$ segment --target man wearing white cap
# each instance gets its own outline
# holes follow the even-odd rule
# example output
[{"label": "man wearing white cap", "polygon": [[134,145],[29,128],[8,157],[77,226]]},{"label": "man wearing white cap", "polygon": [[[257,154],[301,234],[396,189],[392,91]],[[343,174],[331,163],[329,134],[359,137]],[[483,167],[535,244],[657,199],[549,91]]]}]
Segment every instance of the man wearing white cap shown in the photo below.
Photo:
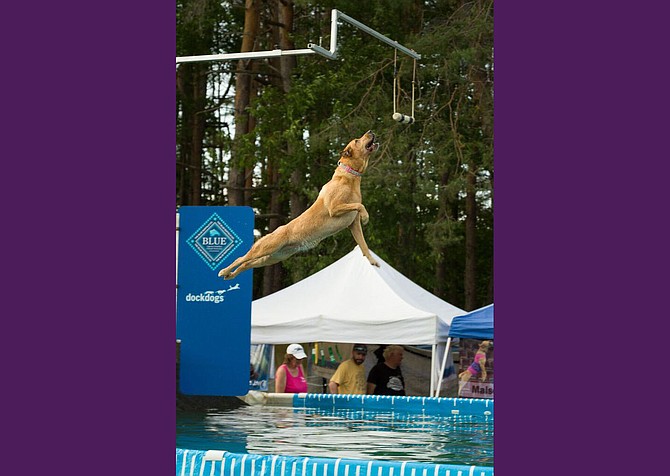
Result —
[{"label": "man wearing white cap", "polygon": [[304,372],[301,364],[301,360],[307,358],[303,348],[300,344],[290,344],[287,348],[283,363],[278,368],[275,375],[275,392],[280,393],[303,393],[307,392],[307,382],[304,376]]},{"label": "man wearing white cap", "polygon": [[329,385],[330,394],[366,394],[366,384],[364,363],[367,353],[367,346],[364,344],[354,344],[352,351],[352,357],[341,363],[330,380]]}]

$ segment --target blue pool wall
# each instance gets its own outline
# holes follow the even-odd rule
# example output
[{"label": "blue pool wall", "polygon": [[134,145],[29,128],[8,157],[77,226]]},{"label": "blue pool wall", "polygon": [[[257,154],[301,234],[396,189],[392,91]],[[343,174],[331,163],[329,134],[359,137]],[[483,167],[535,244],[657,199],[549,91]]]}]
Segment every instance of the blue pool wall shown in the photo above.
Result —
[{"label": "blue pool wall", "polygon": [[469,416],[489,418],[493,418],[494,399],[471,399],[436,397],[400,396],[356,395],[326,394],[293,394],[292,402],[293,408],[312,408],[334,410],[378,411],[419,414],[441,416]]},{"label": "blue pool wall", "polygon": [[[214,475],[227,476],[494,476],[493,467],[409,462],[402,461],[304,457],[276,455],[239,454],[216,450],[195,450],[176,448],[176,476]],[[435,397],[354,395],[324,394],[266,394],[266,405],[291,405],[295,408],[313,409],[317,410],[394,412],[400,414],[448,416],[456,418],[493,420],[494,401],[490,399],[470,399]]]},{"label": "blue pool wall", "polygon": [[214,475],[237,476],[403,476],[493,476],[493,467],[437,464],[391,461],[301,457],[276,455],[238,454],[215,450],[203,451],[176,448],[176,476]]}]

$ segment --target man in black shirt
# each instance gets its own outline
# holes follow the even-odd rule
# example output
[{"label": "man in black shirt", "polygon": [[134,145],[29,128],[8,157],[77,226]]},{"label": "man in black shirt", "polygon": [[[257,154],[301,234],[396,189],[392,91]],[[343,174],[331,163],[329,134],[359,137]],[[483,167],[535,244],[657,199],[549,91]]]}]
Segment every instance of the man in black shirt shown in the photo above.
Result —
[{"label": "man in black shirt", "polygon": [[404,348],[399,345],[390,345],[385,348],[383,353],[384,361],[377,364],[371,369],[367,379],[367,394],[378,395],[396,395],[405,396],[405,385],[403,376],[400,367],[403,357]]}]

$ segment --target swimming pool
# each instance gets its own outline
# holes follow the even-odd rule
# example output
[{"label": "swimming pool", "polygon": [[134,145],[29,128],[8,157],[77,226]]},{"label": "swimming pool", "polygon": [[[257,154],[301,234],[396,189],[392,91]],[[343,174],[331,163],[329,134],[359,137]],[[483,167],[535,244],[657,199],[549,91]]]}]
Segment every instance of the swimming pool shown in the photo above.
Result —
[{"label": "swimming pool", "polygon": [[[380,475],[401,476],[390,468],[418,464],[414,469],[437,475],[442,470],[465,471],[469,475],[473,467],[487,475],[493,473],[493,400],[414,397],[387,397],[344,395],[298,394],[281,396],[282,400],[263,405],[246,406],[227,411],[181,412],[177,420],[178,473],[192,463],[217,465],[216,474],[223,470],[232,476],[249,476],[248,472],[242,475],[230,465],[235,464],[261,465],[254,469],[259,472],[262,466],[281,472],[281,465],[306,464],[321,476],[327,464],[335,471],[334,461],[347,459],[354,462],[351,470],[360,471],[365,462],[365,475],[347,474],[342,476],[362,476],[370,474],[368,464],[374,462]],[[207,450],[214,455],[214,461],[206,458]],[[310,472],[299,476],[313,476]],[[263,455],[273,460],[263,460]]]}]

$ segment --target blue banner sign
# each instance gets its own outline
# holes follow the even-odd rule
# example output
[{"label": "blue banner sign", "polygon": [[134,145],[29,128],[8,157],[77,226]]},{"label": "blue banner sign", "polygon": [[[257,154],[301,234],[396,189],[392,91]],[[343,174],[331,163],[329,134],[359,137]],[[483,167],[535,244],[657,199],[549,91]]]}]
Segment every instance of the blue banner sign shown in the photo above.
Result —
[{"label": "blue banner sign", "polygon": [[187,395],[237,396],[246,395],[249,387],[252,272],[244,272],[231,281],[218,277],[218,271],[246,252],[253,244],[253,210],[249,207],[181,206],[179,212],[177,271],[177,337],[180,341],[179,391]]}]

